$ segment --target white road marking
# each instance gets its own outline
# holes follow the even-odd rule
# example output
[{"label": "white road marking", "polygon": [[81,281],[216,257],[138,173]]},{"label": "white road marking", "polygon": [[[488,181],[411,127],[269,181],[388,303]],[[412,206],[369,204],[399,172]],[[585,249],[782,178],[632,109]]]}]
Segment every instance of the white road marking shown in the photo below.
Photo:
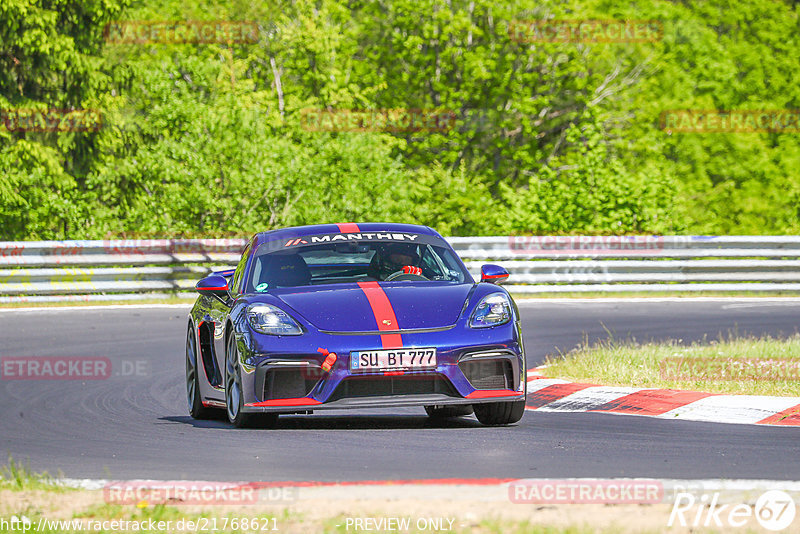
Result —
[{"label": "white road marking", "polygon": [[704,398],[661,414],[655,417],[670,419],[678,419],[698,421],[753,424],[784,410],[800,404],[800,399],[793,397],[782,397],[735,395],[718,395]]}]

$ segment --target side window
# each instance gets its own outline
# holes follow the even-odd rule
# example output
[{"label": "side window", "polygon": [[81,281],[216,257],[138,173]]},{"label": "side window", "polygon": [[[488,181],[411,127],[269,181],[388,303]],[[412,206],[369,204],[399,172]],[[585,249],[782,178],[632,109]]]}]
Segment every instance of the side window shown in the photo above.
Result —
[{"label": "side window", "polygon": [[421,266],[424,270],[429,272],[436,273],[441,270],[439,266],[434,258],[430,247],[426,246],[423,249],[421,259]]},{"label": "side window", "polygon": [[243,277],[250,251],[250,244],[248,244],[243,252],[242,256],[235,270],[232,285],[231,284],[232,293],[237,294],[242,294],[242,289]]},{"label": "side window", "polygon": [[250,277],[251,283],[250,285],[251,291],[254,286],[257,286],[261,278],[261,274],[266,257],[265,255],[261,255],[254,258],[253,264],[252,273]]}]

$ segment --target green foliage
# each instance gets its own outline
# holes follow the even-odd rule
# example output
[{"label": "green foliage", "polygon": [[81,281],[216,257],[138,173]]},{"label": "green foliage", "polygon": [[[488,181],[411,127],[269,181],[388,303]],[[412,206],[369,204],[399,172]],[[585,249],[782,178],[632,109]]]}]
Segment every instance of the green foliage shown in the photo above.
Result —
[{"label": "green foliage", "polygon": [[405,196],[408,206],[407,218],[400,215],[395,219],[404,222],[429,225],[446,235],[481,235],[487,231],[487,224],[492,224],[492,215],[498,207],[486,185],[476,178],[470,176],[463,166],[455,171],[451,171],[436,163],[433,167],[424,167],[419,170],[410,182]]},{"label": "green foliage", "polygon": [[[666,133],[658,127],[661,112],[676,109],[799,109],[798,5],[779,0],[715,1],[523,0],[380,0],[376,1],[308,0],[256,3],[239,0],[204,0],[188,4],[174,0],[6,0],[0,4],[0,109],[100,109],[104,127],[96,132],[27,132],[0,130],[0,239],[98,238],[115,236],[242,235],[279,226],[350,220],[391,220],[428,224],[450,235],[524,233],[788,233],[800,231],[800,135],[787,133],[711,134]],[[114,20],[216,20],[257,21],[258,43],[180,44],[105,44],[103,27]],[[512,22],[541,19],[658,19],[664,23],[663,40],[643,43],[530,43],[512,38]],[[437,109],[455,114],[454,127],[441,132],[314,132],[303,127],[302,112],[308,110]]]},{"label": "green foliage", "polygon": [[70,197],[76,186],[74,178],[65,172],[61,163],[61,156],[56,149],[26,140],[20,140],[0,151],[0,172],[8,183],[9,193],[0,195],[0,213],[2,213],[3,232],[13,236],[24,236],[29,239],[41,239],[55,236],[62,237],[69,235],[71,225],[74,230],[77,223],[76,208]]},{"label": "green foliage", "polygon": [[519,189],[503,185],[503,199],[510,208],[498,225],[504,232],[513,233],[520,228],[530,229],[533,233],[632,234],[651,232],[656,233],[679,233],[684,229],[675,227],[671,211],[671,201],[676,185],[669,177],[658,174],[658,169],[628,170],[603,139],[601,129],[596,125],[587,125],[582,129],[573,125],[566,133],[565,140],[575,148],[554,159],[528,180],[527,188]]},{"label": "green foliage", "polygon": [[[0,110],[62,110],[89,109],[94,99],[111,89],[109,76],[100,53],[105,22],[119,14],[127,0],[38,0],[4,0],[0,5]],[[95,132],[29,132],[9,131],[0,125],[0,239],[50,239],[82,236],[79,212],[93,209],[81,203],[81,185],[89,168],[97,157]]]}]

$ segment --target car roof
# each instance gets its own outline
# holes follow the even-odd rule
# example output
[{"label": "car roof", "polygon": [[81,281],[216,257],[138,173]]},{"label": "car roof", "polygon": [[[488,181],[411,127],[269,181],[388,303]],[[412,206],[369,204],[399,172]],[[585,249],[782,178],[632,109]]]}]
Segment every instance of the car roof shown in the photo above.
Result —
[{"label": "car roof", "polygon": [[273,230],[256,234],[254,245],[259,245],[268,241],[289,239],[311,235],[330,234],[375,233],[379,232],[414,233],[442,238],[437,232],[427,226],[396,223],[371,223],[339,223],[299,226]]}]

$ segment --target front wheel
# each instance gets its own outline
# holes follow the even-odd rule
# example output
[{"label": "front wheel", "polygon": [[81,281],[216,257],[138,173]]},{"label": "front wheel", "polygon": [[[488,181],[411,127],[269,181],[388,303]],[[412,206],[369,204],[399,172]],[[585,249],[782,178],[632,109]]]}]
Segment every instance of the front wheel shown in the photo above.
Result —
[{"label": "front wheel", "polygon": [[481,404],[475,404],[473,408],[478,421],[483,424],[492,426],[501,425],[506,425],[518,422],[524,413],[525,405],[525,399],[518,401],[489,403]]},{"label": "front wheel", "polygon": [[234,335],[230,335],[226,346],[225,389],[226,410],[228,419],[235,427],[239,428],[248,427],[252,422],[252,416],[243,412],[243,400],[238,349]]},{"label": "front wheel", "polygon": [[245,428],[257,426],[267,428],[275,426],[278,419],[278,414],[248,414],[243,412],[243,393],[241,379],[238,348],[234,336],[230,334],[226,347],[225,384],[226,410],[229,422],[238,428]]}]

